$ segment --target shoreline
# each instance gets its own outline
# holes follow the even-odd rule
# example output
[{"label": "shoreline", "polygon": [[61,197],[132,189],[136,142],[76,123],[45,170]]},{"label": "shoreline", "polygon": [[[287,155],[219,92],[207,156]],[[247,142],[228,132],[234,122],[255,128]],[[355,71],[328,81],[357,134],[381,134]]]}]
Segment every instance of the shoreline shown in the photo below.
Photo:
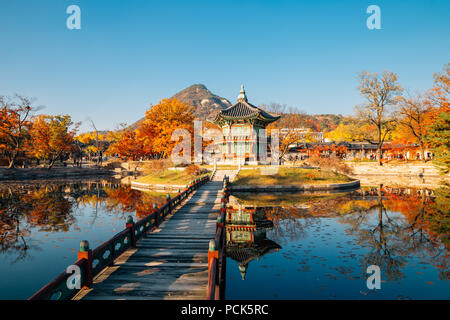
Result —
[{"label": "shoreline", "polygon": [[319,184],[314,184],[292,185],[258,185],[238,186],[234,186],[231,183],[231,191],[234,192],[281,192],[304,191],[318,191],[341,190],[356,189],[360,188],[360,181],[358,180],[345,183]]},{"label": "shoreline", "polygon": [[18,168],[12,169],[0,168],[0,181],[23,181],[42,180],[46,180],[62,178],[74,178],[97,177],[112,176],[116,174],[115,172],[110,170],[97,168],[79,168],[68,167],[64,168],[54,168],[50,169],[44,168]]}]

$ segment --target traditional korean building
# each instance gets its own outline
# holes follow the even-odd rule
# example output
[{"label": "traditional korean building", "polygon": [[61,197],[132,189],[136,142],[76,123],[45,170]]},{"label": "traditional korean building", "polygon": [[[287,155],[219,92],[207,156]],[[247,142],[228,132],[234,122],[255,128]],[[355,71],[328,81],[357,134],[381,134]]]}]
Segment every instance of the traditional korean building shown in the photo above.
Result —
[{"label": "traditional korean building", "polygon": [[223,136],[223,141],[219,147],[221,154],[218,163],[230,163],[253,164],[265,163],[270,155],[270,150],[268,150],[270,143],[270,137],[266,137],[265,128],[271,123],[279,119],[281,117],[265,111],[249,103],[243,86],[242,84],[237,103],[230,107],[219,112],[213,121],[216,124],[221,127]]}]

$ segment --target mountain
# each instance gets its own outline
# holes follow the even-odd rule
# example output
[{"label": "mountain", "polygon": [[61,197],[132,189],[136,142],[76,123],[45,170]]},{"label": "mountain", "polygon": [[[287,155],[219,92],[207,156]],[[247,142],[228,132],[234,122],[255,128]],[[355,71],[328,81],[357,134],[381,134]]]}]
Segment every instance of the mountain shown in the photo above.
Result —
[{"label": "mountain", "polygon": [[226,99],[219,96],[215,95],[208,90],[203,84],[195,84],[179,92],[172,97],[175,98],[190,105],[196,106],[195,114],[198,119],[203,120],[210,118],[211,113],[214,113],[214,111],[224,109],[230,107],[231,103]]},{"label": "mountain", "polygon": [[[231,106],[231,103],[226,99],[216,95],[207,89],[205,85],[201,84],[195,84],[177,93],[171,97],[177,99],[188,104],[196,107],[195,113],[196,119],[202,120],[211,119],[219,110],[227,108]],[[142,118],[127,128],[133,130],[137,128],[144,119]]]}]

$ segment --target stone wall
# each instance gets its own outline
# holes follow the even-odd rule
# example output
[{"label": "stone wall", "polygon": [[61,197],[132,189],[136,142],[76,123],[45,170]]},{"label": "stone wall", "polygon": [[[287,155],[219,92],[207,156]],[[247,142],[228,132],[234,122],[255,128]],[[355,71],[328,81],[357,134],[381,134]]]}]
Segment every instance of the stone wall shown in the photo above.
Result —
[{"label": "stone wall", "polygon": [[114,174],[114,171],[107,170],[103,169],[91,168],[60,168],[56,167],[51,169],[41,168],[22,168],[12,169],[0,168],[0,180],[33,180],[42,179],[63,178],[72,177],[93,176],[97,176],[110,175]]},{"label": "stone wall", "polygon": [[346,183],[322,184],[314,184],[292,185],[263,185],[259,186],[255,185],[241,186],[236,186],[232,184],[231,187],[232,192],[287,192],[310,191],[322,191],[339,190],[358,189],[360,186],[360,180],[350,182]]},{"label": "stone wall", "polygon": [[354,176],[365,175],[379,175],[410,176],[415,176],[419,177],[428,176],[441,176],[439,169],[431,163],[419,164],[415,163],[407,164],[409,163],[401,164],[384,164],[381,166],[374,162],[346,162],[353,170]]}]

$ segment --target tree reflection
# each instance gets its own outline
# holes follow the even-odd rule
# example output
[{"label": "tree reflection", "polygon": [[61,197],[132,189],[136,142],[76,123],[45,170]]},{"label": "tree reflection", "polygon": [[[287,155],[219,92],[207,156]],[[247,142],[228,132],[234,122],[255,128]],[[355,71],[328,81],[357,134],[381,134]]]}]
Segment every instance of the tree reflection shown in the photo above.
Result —
[{"label": "tree reflection", "polygon": [[395,216],[391,216],[383,204],[383,198],[380,190],[378,191],[376,203],[372,202],[367,211],[362,210],[342,217],[341,221],[352,226],[345,231],[356,238],[356,243],[370,250],[363,258],[362,267],[364,272],[368,265],[378,265],[388,280],[396,280],[403,277],[401,270],[407,261],[404,256],[406,255],[407,251],[401,238],[398,236],[401,230],[401,223]]},{"label": "tree reflection", "polygon": [[[368,249],[369,253],[363,258],[362,265],[363,270],[369,265],[378,265],[389,280],[397,280],[403,277],[402,269],[406,264],[408,256],[414,255],[420,258],[428,260],[439,269],[441,279],[448,278],[448,268],[447,264],[449,247],[442,240],[443,235],[435,231],[448,228],[448,224],[442,225],[444,221],[439,218],[443,213],[436,211],[433,198],[426,196],[427,190],[408,190],[407,194],[398,189],[394,189],[380,185],[378,189],[370,191],[368,201],[372,204],[365,210],[357,211],[350,214],[346,213],[340,217],[340,221],[351,226],[346,232],[356,238],[356,243]],[[376,192],[376,200],[373,199],[374,191]]]},{"label": "tree reflection", "polygon": [[439,278],[444,279],[450,279],[448,266],[450,245],[449,236],[450,232],[449,228],[450,187],[444,186],[433,191],[410,188],[394,188],[381,185],[376,187],[350,192],[346,194],[320,196],[307,194],[290,195],[289,200],[296,196],[300,205],[278,206],[274,197],[272,207],[265,200],[263,206],[258,207],[256,202],[248,196],[244,199],[248,204],[249,199],[253,201],[254,206],[273,222],[273,228],[270,233],[270,238],[279,243],[284,243],[297,240],[305,237],[308,231],[312,232],[310,227],[321,221],[315,217],[323,217],[336,218],[338,222],[350,226],[346,230],[347,234],[353,237],[356,244],[368,250],[360,262],[361,267],[364,274],[368,265],[378,265],[381,269],[387,280],[398,280],[404,277],[403,270],[410,256],[415,256],[420,260],[435,266],[439,271]]},{"label": "tree reflection", "polygon": [[287,207],[268,207],[258,208],[258,211],[261,211],[268,220],[273,222],[273,226],[270,235],[273,240],[279,243],[286,243],[290,241],[295,241],[305,237],[309,228],[317,221],[309,215],[307,210],[293,206]]},{"label": "tree reflection", "polygon": [[133,190],[128,186],[124,186],[118,183],[111,183],[104,181],[94,181],[92,182],[66,183],[62,182],[52,182],[36,184],[31,183],[15,184],[0,187],[0,255],[15,255],[15,262],[29,257],[30,249],[39,250],[32,240],[35,232],[63,233],[70,230],[71,226],[75,224],[74,209],[80,206],[88,206],[94,208],[95,214],[94,223],[99,209],[116,214],[127,214],[135,212],[138,219],[151,213],[154,203],[161,205],[166,202],[164,194],[152,194]]}]

